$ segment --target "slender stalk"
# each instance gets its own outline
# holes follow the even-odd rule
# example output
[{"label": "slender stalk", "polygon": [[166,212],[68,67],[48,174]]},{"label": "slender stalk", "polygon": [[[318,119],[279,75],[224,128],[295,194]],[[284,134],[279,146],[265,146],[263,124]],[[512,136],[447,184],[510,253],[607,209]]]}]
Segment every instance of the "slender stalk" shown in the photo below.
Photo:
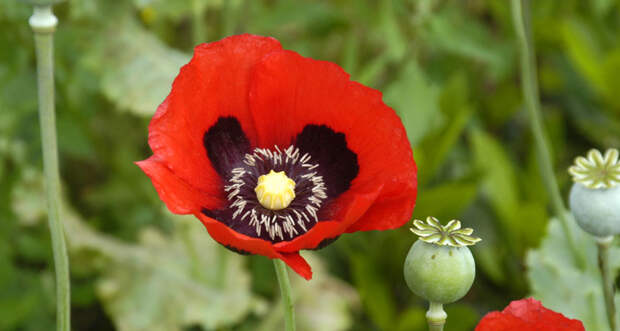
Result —
[{"label": "slender stalk", "polygon": [[429,308],[426,314],[426,318],[428,323],[429,331],[443,331],[443,329],[447,319],[447,313],[443,309],[443,305],[440,303],[429,302]]},{"label": "slender stalk", "polygon": [[617,325],[615,315],[616,315],[616,311],[614,299],[614,295],[615,291],[613,274],[610,268],[610,256],[609,249],[613,240],[613,236],[602,238],[597,238],[598,254],[598,262],[602,277],[602,283],[605,301],[606,311],[611,331],[617,331]]},{"label": "slender stalk", "polygon": [[286,331],[295,331],[296,328],[295,323],[295,317],[294,306],[292,298],[292,292],[290,283],[285,263],[278,259],[273,259],[277,277],[280,287],[283,304],[285,320]]},{"label": "slender stalk", "polygon": [[522,88],[526,106],[529,116],[530,126],[534,137],[535,147],[536,151],[542,178],[551,200],[552,207],[555,214],[559,219],[561,224],[567,241],[577,265],[583,270],[586,264],[585,257],[581,251],[577,247],[574,240],[573,234],[569,226],[569,220],[566,208],[562,199],[553,170],[552,162],[549,151],[550,151],[545,135],[540,107],[534,49],[531,41],[529,21],[529,10],[523,10],[525,3],[527,9],[528,0],[511,0],[513,19],[521,55],[521,64]]},{"label": "slender stalk", "polygon": [[37,63],[38,95],[45,181],[47,190],[47,202],[49,225],[51,234],[56,280],[57,314],[57,331],[70,331],[70,289],[69,264],[64,235],[63,225],[60,218],[60,185],[55,121],[53,61],[53,36],[57,23],[57,18],[52,14],[51,5],[36,5],[34,9],[34,13],[28,21],[34,32]]}]

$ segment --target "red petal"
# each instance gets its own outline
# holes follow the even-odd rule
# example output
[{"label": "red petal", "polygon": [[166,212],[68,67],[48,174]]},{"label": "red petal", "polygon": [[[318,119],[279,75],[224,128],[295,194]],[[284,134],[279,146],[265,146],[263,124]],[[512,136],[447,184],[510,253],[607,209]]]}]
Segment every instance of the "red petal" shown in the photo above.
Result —
[{"label": "red petal", "polygon": [[310,266],[303,257],[301,257],[299,253],[283,253],[281,259],[292,269],[301,276],[307,280],[310,280],[312,277],[312,271]]},{"label": "red petal", "polygon": [[[404,192],[401,192],[392,198],[387,194],[383,194],[372,207],[369,211],[364,214],[357,222],[345,231],[349,233],[357,231],[382,230],[397,228],[403,225],[406,221],[410,219],[415,205],[415,200],[417,195],[417,191],[415,187],[403,187]],[[382,220],[382,222],[377,222],[377,220]]]},{"label": "red petal", "polygon": [[317,247],[323,240],[337,237],[345,231],[350,225],[361,217],[375,201],[380,191],[379,187],[375,191],[364,194],[360,192],[355,193],[351,192],[346,193],[337,200],[339,210],[336,210],[333,219],[339,221],[321,221],[306,233],[288,242],[281,242],[274,245],[279,251],[286,252],[294,252],[303,249],[312,249]]},{"label": "red petal", "polygon": [[511,302],[502,312],[492,312],[486,315],[480,322],[475,330],[478,331],[509,331],[513,330],[524,331],[535,331],[539,330],[558,331],[585,331],[583,324],[579,320],[566,318],[564,315],[545,308],[540,302],[532,298],[529,298]]},{"label": "red petal", "polygon": [[170,211],[177,214],[189,214],[202,208],[216,208],[223,205],[224,201],[214,196],[206,194],[195,188],[174,174],[158,157],[154,155],[146,160],[137,162],[136,163],[150,178],[161,199],[165,202]]},{"label": "red petal", "polygon": [[528,298],[517,301],[513,301],[509,306],[504,309],[503,313],[510,314],[537,326],[537,328],[544,328],[551,331],[570,330],[585,330],[581,322],[577,320],[567,318],[561,314],[544,307],[541,302],[532,298]]},{"label": "red petal", "polygon": [[308,280],[312,278],[312,273],[311,268],[305,260],[300,256],[298,252],[290,253],[282,253],[276,250],[274,246],[271,242],[264,240],[250,237],[239,233],[231,229],[222,223],[207,216],[201,213],[194,214],[204,225],[212,238],[221,244],[242,252],[244,252],[261,255],[271,258],[278,258],[282,260],[301,276]]},{"label": "red petal", "polygon": [[[416,169],[407,135],[400,120],[393,110],[384,104],[380,92],[349,80],[349,76],[339,67],[332,63],[305,58],[291,51],[282,51],[269,54],[255,66],[250,89],[250,105],[255,121],[259,145],[269,147],[274,145],[287,146],[306,124],[324,124],[336,131],[345,133],[348,147],[357,154],[360,171],[349,190],[369,192],[378,187],[382,188],[373,206],[360,218],[355,221],[347,231],[389,229],[401,226],[410,219],[416,196]],[[340,223],[345,220],[334,219]],[[340,198],[336,203],[343,203]]]},{"label": "red petal", "polygon": [[248,109],[248,96],[250,73],[250,68],[266,54],[281,48],[279,42],[272,38],[246,35],[228,37],[220,41],[197,46],[191,61],[183,67],[174,82],[170,94],[159,107],[149,126],[149,144],[154,153],[169,170],[183,180],[208,195],[222,197],[221,181],[211,165],[203,143],[203,136],[220,116],[236,116],[250,141],[254,138],[254,125]]},{"label": "red petal", "polygon": [[480,322],[475,329],[475,331],[525,331],[529,330],[527,323],[516,317],[511,315],[506,315],[498,311],[494,311],[487,314]]}]

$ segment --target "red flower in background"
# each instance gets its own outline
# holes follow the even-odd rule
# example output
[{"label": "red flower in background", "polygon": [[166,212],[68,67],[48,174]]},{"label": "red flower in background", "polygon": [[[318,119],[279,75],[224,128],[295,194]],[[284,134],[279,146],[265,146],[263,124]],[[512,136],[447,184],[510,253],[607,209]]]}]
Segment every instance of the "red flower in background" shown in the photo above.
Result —
[{"label": "red flower in background", "polygon": [[529,298],[511,302],[502,312],[495,311],[488,313],[480,322],[474,331],[575,331],[584,331],[585,329],[581,321],[574,319],[570,319],[561,314],[545,308],[540,302],[532,298]]},{"label": "red flower in background", "polygon": [[281,259],[307,280],[311,278],[311,268],[299,254],[301,249],[316,249],[330,243],[344,233],[398,228],[410,219],[416,196],[416,167],[405,131],[396,113],[383,103],[380,92],[352,81],[340,67],[332,63],[305,58],[294,52],[283,50],[277,39],[241,34],[196,47],[191,61],[183,67],[174,82],[170,94],[159,107],[149,126],[149,144],[154,154],[146,160],[136,163],[151,179],[160,197],[174,214],[193,214],[200,219],[214,239],[231,250]]}]

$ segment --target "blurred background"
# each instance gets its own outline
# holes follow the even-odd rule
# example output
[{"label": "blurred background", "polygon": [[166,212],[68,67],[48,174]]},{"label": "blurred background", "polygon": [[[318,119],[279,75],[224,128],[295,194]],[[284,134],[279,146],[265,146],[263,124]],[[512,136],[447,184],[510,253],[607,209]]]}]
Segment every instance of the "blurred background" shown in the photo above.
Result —
[{"label": "blurred background", "polygon": [[[196,44],[243,32],[272,36],[302,55],[338,63],[357,81],[383,91],[384,101],[399,113],[408,132],[419,168],[419,196],[414,218],[434,215],[444,222],[457,217],[485,240],[473,248],[478,268],[474,287],[463,300],[447,306],[449,330],[471,330],[487,311],[501,309],[511,301],[531,294],[550,307],[585,321],[588,330],[606,330],[592,242],[575,229],[578,243],[590,258],[586,270],[574,267],[557,222],[550,221],[549,200],[541,181],[526,112],[522,104],[516,43],[508,1],[480,0],[354,0],[314,1],[268,0],[128,0],[106,1],[68,0],[53,8],[60,21],[55,37],[57,120],[65,221],[70,249],[74,330],[280,330],[284,324],[272,262],[262,256],[241,256],[218,247],[197,220],[169,214],[146,176],[132,163],[152,154],[147,145],[147,123]],[[52,252],[46,217],[37,103],[33,36],[27,22],[33,8],[21,0],[0,1],[0,330],[49,330],[55,324]],[[565,197],[571,184],[566,170],[574,158],[592,148],[620,147],[620,0],[546,0],[531,3],[543,112],[557,177]],[[398,230],[345,235],[323,250],[305,253],[316,274],[310,283],[292,274],[300,330],[425,330],[425,303],[408,290],[401,275],[404,258],[415,237],[406,226]]]}]

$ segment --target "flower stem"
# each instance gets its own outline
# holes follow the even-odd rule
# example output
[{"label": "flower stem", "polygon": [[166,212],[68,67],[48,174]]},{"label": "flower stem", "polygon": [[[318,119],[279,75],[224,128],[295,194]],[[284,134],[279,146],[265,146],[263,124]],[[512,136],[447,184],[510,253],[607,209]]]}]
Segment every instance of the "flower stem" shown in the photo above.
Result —
[{"label": "flower stem", "polygon": [[529,115],[530,126],[534,137],[535,147],[542,179],[550,197],[553,210],[556,215],[560,220],[566,239],[578,267],[584,269],[586,264],[585,257],[580,250],[576,247],[572,232],[569,226],[569,220],[566,208],[562,199],[553,170],[552,162],[549,151],[549,147],[545,135],[540,107],[534,49],[531,41],[529,21],[529,10],[523,8],[523,4],[527,5],[529,0],[511,0],[514,25],[521,54],[521,64],[522,86],[525,102]]},{"label": "flower stem", "polygon": [[279,259],[273,259],[277,277],[280,287],[284,310],[286,331],[295,331],[296,328],[295,323],[295,316],[291,287],[285,263]]},{"label": "flower stem", "polygon": [[47,191],[47,205],[53,252],[56,281],[57,315],[57,331],[70,331],[70,291],[69,264],[64,235],[64,229],[60,217],[60,185],[55,121],[54,88],[53,61],[53,36],[57,23],[57,18],[52,14],[51,5],[36,5],[34,9],[34,13],[28,21],[34,32],[37,64],[39,110],[43,155],[44,172]]},{"label": "flower stem", "polygon": [[441,303],[429,302],[429,308],[426,314],[426,318],[429,326],[429,331],[443,331],[443,329],[447,319],[447,313],[443,310],[443,306]]},{"label": "flower stem", "polygon": [[615,289],[614,286],[614,281],[612,273],[610,269],[610,258],[609,249],[614,237],[609,235],[609,237],[597,238],[598,254],[598,262],[602,277],[602,282],[605,301],[607,316],[611,331],[617,331],[617,326],[615,317],[616,313],[614,298]]}]

